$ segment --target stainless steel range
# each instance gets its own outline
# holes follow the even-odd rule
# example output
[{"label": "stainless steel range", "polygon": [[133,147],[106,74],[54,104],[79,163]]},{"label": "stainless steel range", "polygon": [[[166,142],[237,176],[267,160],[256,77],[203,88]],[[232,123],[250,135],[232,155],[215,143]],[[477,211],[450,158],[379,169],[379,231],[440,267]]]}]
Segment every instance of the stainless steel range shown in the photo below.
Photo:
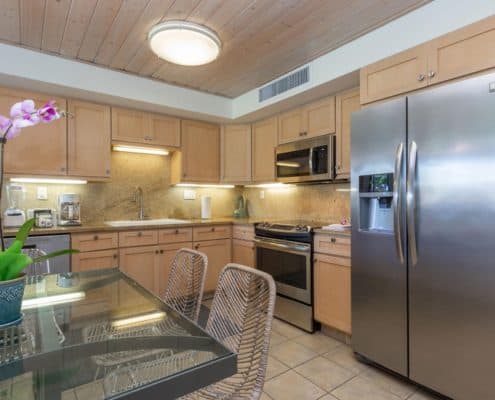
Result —
[{"label": "stainless steel range", "polygon": [[280,223],[270,223],[264,222],[255,224],[255,232],[256,264],[257,268],[272,275],[277,287],[277,297],[275,311],[275,316],[310,332],[314,332],[313,307],[313,229],[320,225],[303,221],[292,221]]}]

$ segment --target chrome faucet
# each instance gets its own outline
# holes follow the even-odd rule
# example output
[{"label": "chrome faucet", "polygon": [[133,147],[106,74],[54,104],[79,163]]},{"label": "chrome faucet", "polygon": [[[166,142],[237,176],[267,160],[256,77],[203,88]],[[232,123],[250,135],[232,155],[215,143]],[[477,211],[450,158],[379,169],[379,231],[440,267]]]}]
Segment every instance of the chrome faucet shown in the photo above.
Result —
[{"label": "chrome faucet", "polygon": [[144,215],[144,208],[143,195],[143,191],[141,187],[137,185],[134,195],[133,201],[139,204],[138,219],[140,220],[144,220],[145,216]]}]

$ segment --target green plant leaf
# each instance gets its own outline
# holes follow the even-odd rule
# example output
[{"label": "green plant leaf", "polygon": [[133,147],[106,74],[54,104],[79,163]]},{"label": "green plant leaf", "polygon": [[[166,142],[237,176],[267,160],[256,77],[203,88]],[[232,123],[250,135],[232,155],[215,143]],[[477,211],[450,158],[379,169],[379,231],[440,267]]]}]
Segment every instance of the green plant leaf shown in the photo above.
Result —
[{"label": "green plant leaf", "polygon": [[22,250],[23,244],[23,242],[19,240],[15,239],[12,243],[9,247],[9,248],[4,251],[7,253],[15,253],[20,254]]},{"label": "green plant leaf", "polygon": [[60,250],[52,252],[48,254],[38,257],[36,257],[33,261],[33,263],[41,262],[61,255],[68,254],[79,253],[80,251],[76,249],[63,249],[65,250]]},{"label": "green plant leaf", "polygon": [[17,233],[16,238],[16,240],[21,241],[23,245],[35,223],[35,219],[33,218],[28,220],[22,225]]},{"label": "green plant leaf", "polygon": [[22,271],[29,265],[34,261],[28,256],[24,254],[10,253],[9,255],[13,256],[10,263],[9,262],[7,272],[3,280],[9,280],[17,278]]}]

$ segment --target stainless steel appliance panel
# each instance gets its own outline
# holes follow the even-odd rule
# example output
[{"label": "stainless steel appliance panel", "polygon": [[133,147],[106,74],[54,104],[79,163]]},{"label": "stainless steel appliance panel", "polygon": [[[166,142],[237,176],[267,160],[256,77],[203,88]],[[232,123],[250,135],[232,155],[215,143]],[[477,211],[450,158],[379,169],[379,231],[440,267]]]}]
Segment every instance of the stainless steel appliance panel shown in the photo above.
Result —
[{"label": "stainless steel appliance panel", "polygon": [[[407,266],[404,258],[405,250],[405,210],[403,198],[405,191],[405,163],[400,161],[405,155],[407,99],[399,99],[367,108],[353,114],[352,121],[351,149],[352,165],[351,179],[352,227],[352,344],[354,351],[402,375],[407,375]],[[359,188],[360,176],[394,173],[393,179],[394,189],[392,203],[394,218],[393,229],[386,231],[367,229],[361,229],[360,205],[366,204],[366,197],[360,197]]]},{"label": "stainless steel appliance panel", "polygon": [[[409,218],[410,352],[410,379],[457,400],[488,400],[494,398],[493,378],[495,325],[495,274],[493,233],[495,228],[495,93],[490,93],[490,86],[495,87],[495,73],[460,82],[410,97],[409,102],[409,193]],[[414,145],[418,150],[414,160]],[[357,264],[353,258],[353,270]],[[357,322],[363,316],[358,314]]]}]

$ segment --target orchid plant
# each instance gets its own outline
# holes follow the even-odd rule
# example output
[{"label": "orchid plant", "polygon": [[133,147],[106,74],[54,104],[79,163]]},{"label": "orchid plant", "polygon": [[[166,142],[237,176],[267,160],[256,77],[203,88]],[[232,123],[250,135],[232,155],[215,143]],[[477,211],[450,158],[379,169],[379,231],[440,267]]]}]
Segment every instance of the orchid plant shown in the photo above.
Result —
[{"label": "orchid plant", "polygon": [[[33,100],[27,99],[12,106],[10,110],[10,118],[0,115],[0,201],[3,188],[4,147],[7,142],[20,134],[21,129],[43,123],[48,123],[61,118],[67,115],[67,111],[59,110],[56,106],[55,101],[50,101],[37,110]],[[21,252],[25,241],[34,225],[34,219],[27,220],[19,230],[14,241],[8,249],[5,249],[1,214],[0,215],[0,240],[1,244],[0,259],[0,281],[10,280],[19,277],[22,272],[26,267],[34,262],[40,262],[50,258],[64,254],[78,252],[78,250],[67,249],[58,251],[33,259]]]}]

